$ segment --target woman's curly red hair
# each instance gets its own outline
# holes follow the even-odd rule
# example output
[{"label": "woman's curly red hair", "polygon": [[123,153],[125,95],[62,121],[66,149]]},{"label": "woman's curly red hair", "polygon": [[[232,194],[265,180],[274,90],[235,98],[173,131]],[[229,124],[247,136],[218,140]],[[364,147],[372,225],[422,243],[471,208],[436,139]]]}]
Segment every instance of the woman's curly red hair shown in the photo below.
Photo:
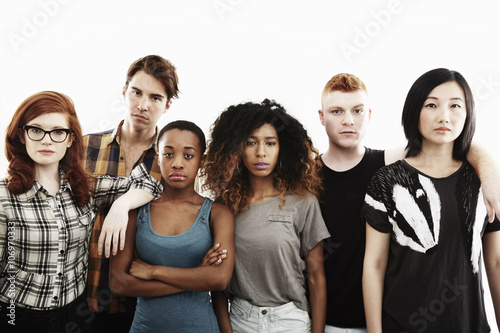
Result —
[{"label": "woman's curly red hair", "polygon": [[8,188],[10,192],[16,195],[27,192],[33,185],[35,180],[35,163],[29,156],[23,143],[24,133],[21,127],[40,115],[56,112],[67,115],[68,125],[72,132],[68,139],[74,141],[59,164],[65,174],[65,178],[70,184],[77,205],[82,206],[86,205],[90,199],[93,178],[84,171],[82,162],[84,157],[85,151],[83,144],[82,131],[72,100],[67,95],[52,91],[42,91],[26,98],[16,110],[6,132],[5,154],[9,163],[8,170]]}]

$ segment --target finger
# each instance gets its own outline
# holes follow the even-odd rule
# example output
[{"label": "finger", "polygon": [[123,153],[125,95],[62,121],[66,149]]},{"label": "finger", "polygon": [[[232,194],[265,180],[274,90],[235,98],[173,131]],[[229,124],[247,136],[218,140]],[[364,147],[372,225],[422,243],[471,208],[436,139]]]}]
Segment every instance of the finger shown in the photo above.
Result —
[{"label": "finger", "polygon": [[488,219],[490,223],[494,221],[495,217],[495,212],[492,205],[487,201],[485,201],[488,217]]},{"label": "finger", "polygon": [[105,257],[109,259],[111,246],[112,235],[108,233],[106,236],[105,245]]},{"label": "finger", "polygon": [[119,233],[114,232],[116,233],[113,233],[112,245],[113,243],[112,252],[113,256],[117,254],[118,246],[119,237]]},{"label": "finger", "polygon": [[103,251],[103,245],[106,233],[103,230],[100,234],[98,241],[98,252],[99,256],[101,256]]},{"label": "finger", "polygon": [[123,250],[125,245],[125,240],[126,230],[121,230],[120,235],[120,250]]}]

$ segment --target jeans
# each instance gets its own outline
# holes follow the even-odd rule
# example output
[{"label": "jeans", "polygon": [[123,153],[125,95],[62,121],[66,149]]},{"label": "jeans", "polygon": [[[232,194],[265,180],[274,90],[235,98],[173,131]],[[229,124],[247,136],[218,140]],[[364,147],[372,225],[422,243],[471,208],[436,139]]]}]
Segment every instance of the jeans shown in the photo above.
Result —
[{"label": "jeans", "polygon": [[300,309],[292,302],[287,303],[283,305],[275,307],[260,307],[254,306],[247,301],[236,297],[235,296],[231,302],[229,318],[234,333],[253,333],[257,332],[262,333],[300,333],[311,332],[311,321],[308,312]]},{"label": "jeans", "polygon": [[10,309],[11,304],[0,302],[0,332],[4,333],[11,332],[43,333],[76,332],[82,333],[86,331],[88,325],[93,318],[93,315],[88,308],[86,300],[86,292],[72,302],[63,307],[50,310],[35,310],[27,308],[17,307]]}]

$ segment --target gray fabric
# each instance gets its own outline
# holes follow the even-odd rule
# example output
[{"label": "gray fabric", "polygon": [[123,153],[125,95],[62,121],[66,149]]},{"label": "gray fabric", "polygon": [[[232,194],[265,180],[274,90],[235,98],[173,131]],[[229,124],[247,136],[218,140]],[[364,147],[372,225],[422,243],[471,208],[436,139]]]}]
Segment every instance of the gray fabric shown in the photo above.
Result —
[{"label": "gray fabric", "polygon": [[285,195],[286,201],[281,210],[279,207],[282,201],[279,196],[261,203],[254,204],[235,217],[235,240],[236,256],[234,272],[227,290],[229,297],[233,295],[246,300],[256,306],[277,306],[292,302],[302,310],[309,311],[306,295],[306,281],[305,272],[307,255],[311,249],[324,239],[329,237],[320,209],[317,199],[312,195],[308,194],[305,198],[295,195]]}]

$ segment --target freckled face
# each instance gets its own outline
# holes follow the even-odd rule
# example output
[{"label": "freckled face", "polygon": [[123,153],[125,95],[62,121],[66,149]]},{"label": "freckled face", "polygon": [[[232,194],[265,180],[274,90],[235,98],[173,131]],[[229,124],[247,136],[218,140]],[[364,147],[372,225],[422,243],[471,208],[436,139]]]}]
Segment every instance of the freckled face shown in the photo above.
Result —
[{"label": "freckled face", "polygon": [[[63,142],[55,142],[51,139],[49,134],[45,134],[44,139],[37,141],[30,139],[26,131],[23,132],[24,137],[23,137],[27,152],[31,159],[38,165],[43,166],[58,165],[61,159],[65,156],[67,148],[68,148],[73,144],[72,135],[68,134],[66,138]],[[59,112],[54,112],[41,115],[33,119],[26,124],[25,125],[37,127],[46,131],[57,129],[68,129],[67,115]],[[39,129],[34,131],[39,132]]]},{"label": "freckled face", "polygon": [[342,149],[354,149],[359,146],[366,133],[367,128],[371,115],[371,111],[368,105],[368,96],[366,92],[362,90],[351,92],[334,91],[325,95],[322,100],[322,110],[319,111],[320,121],[325,126],[326,132],[330,140],[330,144]]}]

